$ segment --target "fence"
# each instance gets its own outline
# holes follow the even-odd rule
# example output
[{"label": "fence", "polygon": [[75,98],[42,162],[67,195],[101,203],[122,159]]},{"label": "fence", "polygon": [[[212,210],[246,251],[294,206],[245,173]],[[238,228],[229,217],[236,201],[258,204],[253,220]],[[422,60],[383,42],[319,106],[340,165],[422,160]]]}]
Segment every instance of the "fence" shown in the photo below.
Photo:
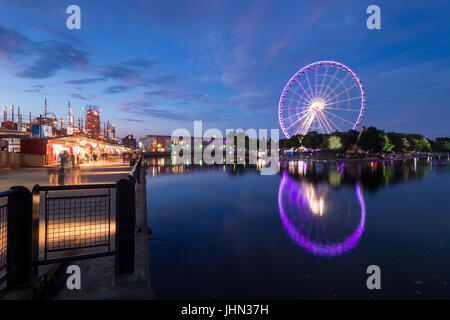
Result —
[{"label": "fence", "polygon": [[0,165],[7,166],[15,167],[26,166],[42,166],[47,164],[47,155],[31,154],[18,153],[12,152],[0,151]]},{"label": "fence", "polygon": [[[100,253],[89,254],[89,258],[115,254],[111,240],[112,234],[111,230],[115,227],[113,216],[112,191],[116,190],[116,184],[97,184],[93,185],[51,186],[44,187],[37,185],[33,188],[34,216],[41,218],[41,211],[43,211],[44,231],[43,259],[39,259],[39,264],[48,264],[68,260],[67,255],[71,255],[70,259],[74,259],[72,251],[82,249],[100,249]],[[84,259],[85,254],[77,256]],[[41,197],[43,202],[41,207]]]},{"label": "fence", "polygon": [[47,165],[47,155],[29,154],[20,153],[20,165],[23,166],[40,166]]},{"label": "fence", "polygon": [[7,244],[7,234],[8,228],[7,224],[8,218],[8,197],[12,191],[8,191],[0,193],[0,250],[0,283],[6,279],[5,274],[6,276],[7,254],[6,256]]},{"label": "fence", "polygon": [[135,185],[140,179],[142,160],[139,159],[127,179],[122,179],[113,184],[100,184],[57,186],[33,186],[32,194],[26,187],[14,187],[0,194],[0,283],[6,280],[8,289],[31,285],[37,277],[38,266],[42,265],[96,258],[115,255],[115,268],[117,276],[134,272],[134,241],[136,209],[135,198]]}]

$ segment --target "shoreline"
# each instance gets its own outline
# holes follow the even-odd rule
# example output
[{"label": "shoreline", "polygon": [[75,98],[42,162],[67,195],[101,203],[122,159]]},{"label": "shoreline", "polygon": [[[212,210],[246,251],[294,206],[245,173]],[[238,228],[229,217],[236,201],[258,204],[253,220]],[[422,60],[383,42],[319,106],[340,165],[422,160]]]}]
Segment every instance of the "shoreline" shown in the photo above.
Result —
[{"label": "shoreline", "polygon": [[311,161],[316,162],[371,162],[375,161],[379,162],[392,161],[400,161],[407,160],[422,159],[440,157],[450,157],[450,153],[444,153],[440,154],[418,155],[411,155],[399,157],[391,158],[370,157],[358,158],[347,158],[329,157],[319,158],[304,156],[280,156],[280,161],[299,160]]}]

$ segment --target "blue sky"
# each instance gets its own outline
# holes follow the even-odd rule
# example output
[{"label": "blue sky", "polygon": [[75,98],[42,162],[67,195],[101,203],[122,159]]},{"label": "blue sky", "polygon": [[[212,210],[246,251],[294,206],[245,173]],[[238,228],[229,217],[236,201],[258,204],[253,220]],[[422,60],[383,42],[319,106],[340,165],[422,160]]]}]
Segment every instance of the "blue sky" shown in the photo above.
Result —
[{"label": "blue sky", "polygon": [[[303,66],[318,60],[336,60],[349,66],[361,79],[367,94],[367,110],[364,122],[388,131],[412,132],[424,134],[428,137],[450,136],[450,80],[450,1],[269,1],[265,0],[249,1],[190,0],[186,1],[159,0],[97,1],[0,0],[0,106],[19,105],[24,113],[43,114],[43,100],[47,97],[50,110],[65,118],[67,102],[71,102],[76,118],[82,116],[82,107],[89,104],[101,106],[102,122],[108,120],[116,124],[119,137],[131,133],[139,137],[146,134],[170,134],[173,129],[182,127],[192,130],[194,120],[203,120],[203,128],[278,128],[277,111],[278,101],[285,84],[295,72]],[[82,30],[67,30],[66,25],[66,7],[72,4],[80,5],[82,16]],[[366,7],[375,3],[381,7],[381,30],[367,30],[366,25]]]}]

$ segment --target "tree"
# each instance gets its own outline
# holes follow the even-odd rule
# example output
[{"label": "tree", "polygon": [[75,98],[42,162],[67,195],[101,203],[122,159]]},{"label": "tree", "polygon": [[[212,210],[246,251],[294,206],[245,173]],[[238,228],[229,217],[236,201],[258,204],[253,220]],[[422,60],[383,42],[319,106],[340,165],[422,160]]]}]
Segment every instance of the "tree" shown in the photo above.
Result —
[{"label": "tree", "polygon": [[367,151],[376,152],[391,152],[393,148],[389,139],[384,131],[376,129],[375,127],[370,127],[362,133],[360,141],[360,146],[363,150]]},{"label": "tree", "polygon": [[423,137],[418,141],[418,151],[423,152],[428,152],[432,150],[430,141],[427,138]]},{"label": "tree", "polygon": [[410,146],[408,141],[406,137],[402,137],[404,138],[401,138],[399,146],[399,152],[404,153],[408,152],[410,150]]},{"label": "tree", "polygon": [[390,140],[386,134],[383,134],[382,137],[383,140],[384,138],[384,145],[382,151],[384,153],[390,153],[392,152],[394,148],[394,144],[392,144]]},{"label": "tree", "polygon": [[445,152],[449,152],[450,150],[450,138],[448,137],[438,137],[440,138],[436,138],[434,145],[434,151]]},{"label": "tree", "polygon": [[320,147],[323,141],[323,134],[319,134],[315,131],[310,131],[312,132],[308,132],[304,137],[302,141],[303,146],[306,146],[304,147],[315,149]]},{"label": "tree", "polygon": [[338,150],[342,148],[341,138],[338,136],[333,136],[335,135],[328,137],[328,145],[329,149],[336,150]]}]

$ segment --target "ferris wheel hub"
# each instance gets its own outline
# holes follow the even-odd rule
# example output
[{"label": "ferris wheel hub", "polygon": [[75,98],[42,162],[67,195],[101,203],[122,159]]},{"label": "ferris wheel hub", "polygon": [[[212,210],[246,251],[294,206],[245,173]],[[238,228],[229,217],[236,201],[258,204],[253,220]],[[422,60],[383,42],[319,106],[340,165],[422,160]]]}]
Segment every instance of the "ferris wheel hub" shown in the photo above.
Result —
[{"label": "ferris wheel hub", "polygon": [[309,107],[310,110],[315,112],[319,112],[324,109],[325,105],[325,101],[321,98],[315,98],[311,103]]}]

